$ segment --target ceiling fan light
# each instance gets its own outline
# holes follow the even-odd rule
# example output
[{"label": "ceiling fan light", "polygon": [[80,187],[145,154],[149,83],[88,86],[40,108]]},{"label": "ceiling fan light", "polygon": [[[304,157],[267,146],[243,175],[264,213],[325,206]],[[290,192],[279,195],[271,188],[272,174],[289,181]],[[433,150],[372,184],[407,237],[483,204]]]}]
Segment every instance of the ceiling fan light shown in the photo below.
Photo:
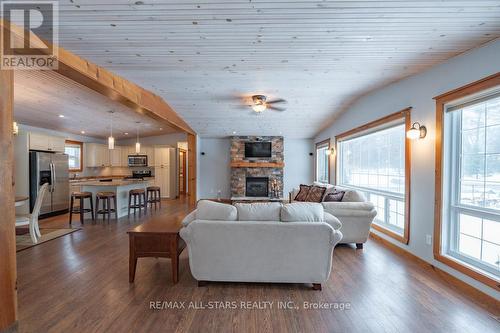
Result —
[{"label": "ceiling fan light", "polygon": [[264,104],[254,104],[253,106],[252,104],[252,108],[255,112],[259,113],[263,112],[266,108],[266,105]]}]

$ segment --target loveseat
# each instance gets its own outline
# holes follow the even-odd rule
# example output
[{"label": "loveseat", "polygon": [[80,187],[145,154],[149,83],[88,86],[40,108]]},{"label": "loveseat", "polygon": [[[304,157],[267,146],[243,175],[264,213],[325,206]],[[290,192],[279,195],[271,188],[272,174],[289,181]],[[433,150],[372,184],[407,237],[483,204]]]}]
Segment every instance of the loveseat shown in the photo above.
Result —
[{"label": "loveseat", "polygon": [[[306,203],[289,204],[273,203],[258,203],[229,205],[205,200],[198,202],[197,209],[189,214],[183,221],[183,227],[180,231],[180,236],[185,240],[189,253],[189,262],[192,275],[200,282],[213,281],[240,282],[303,283],[312,283],[314,289],[321,289],[321,283],[328,280],[332,267],[332,255],[334,247],[342,239],[342,233],[337,229],[341,226],[338,220],[324,211],[322,204]],[[329,222],[324,221],[326,215]]]},{"label": "loveseat", "polygon": [[[340,243],[344,244],[349,243],[355,243],[358,248],[363,248],[363,244],[367,241],[369,234],[371,225],[377,213],[372,203],[367,201],[365,197],[361,192],[348,188],[315,182],[313,185],[327,188],[321,201],[325,211],[338,218],[342,225],[342,230],[343,237]],[[336,191],[344,193],[341,201],[335,202],[328,202],[324,201],[327,195]],[[295,188],[290,193],[290,202],[296,202],[295,199],[299,192],[299,188]]]}]

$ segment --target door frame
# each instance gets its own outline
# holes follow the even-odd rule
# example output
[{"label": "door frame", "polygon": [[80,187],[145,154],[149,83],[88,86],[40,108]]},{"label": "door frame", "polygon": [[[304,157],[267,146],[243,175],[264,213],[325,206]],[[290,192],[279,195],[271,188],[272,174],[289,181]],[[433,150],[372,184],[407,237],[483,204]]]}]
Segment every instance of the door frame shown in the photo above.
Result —
[{"label": "door frame", "polygon": [[[180,148],[179,149],[179,166],[183,165],[182,166],[182,170],[183,170],[182,174],[184,180],[182,188],[182,192],[179,188],[179,194],[186,194],[187,184],[187,168],[186,170],[187,164],[187,150]],[[178,180],[179,186],[181,183],[181,174],[179,171],[178,176]],[[181,160],[180,157],[181,153],[183,153],[183,157]],[[179,170],[180,172],[180,167]]]}]

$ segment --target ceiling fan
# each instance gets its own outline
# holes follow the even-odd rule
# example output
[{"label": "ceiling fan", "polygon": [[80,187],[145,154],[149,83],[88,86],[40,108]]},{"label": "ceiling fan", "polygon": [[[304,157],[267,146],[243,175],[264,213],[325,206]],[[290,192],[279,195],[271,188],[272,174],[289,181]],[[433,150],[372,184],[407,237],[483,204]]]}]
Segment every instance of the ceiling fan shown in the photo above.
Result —
[{"label": "ceiling fan", "polygon": [[268,101],[266,96],[264,95],[254,95],[253,94],[252,99],[253,104],[250,105],[255,112],[259,114],[263,112],[263,111],[267,109],[281,112],[286,110],[285,108],[274,106],[274,104],[287,103],[285,99],[281,99],[281,98],[273,100]]}]

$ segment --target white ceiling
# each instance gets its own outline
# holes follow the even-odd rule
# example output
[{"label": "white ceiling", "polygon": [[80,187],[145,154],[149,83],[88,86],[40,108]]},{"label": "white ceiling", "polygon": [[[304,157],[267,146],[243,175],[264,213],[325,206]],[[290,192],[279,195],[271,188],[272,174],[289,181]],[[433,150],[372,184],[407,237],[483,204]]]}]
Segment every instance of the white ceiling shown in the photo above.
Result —
[{"label": "white ceiling", "polygon": [[[500,1],[338,1],[228,0],[185,2],[177,0],[116,0],[103,2],[96,0],[60,0],[60,44],[67,49],[115,72],[160,95],[202,136],[216,137],[236,134],[247,135],[282,135],[299,138],[310,138],[327,125],[355,99],[369,91],[423,70],[446,59],[500,37]],[[237,96],[260,93],[289,100],[285,113],[267,112],[259,116],[252,114],[249,108],[241,108]]]},{"label": "white ceiling", "polygon": [[[51,71],[15,71],[14,83],[14,117],[17,122],[27,125],[76,134],[99,138],[107,138],[113,125],[113,136],[117,139],[122,139],[130,137],[135,137],[138,130],[140,137],[172,133],[177,131],[166,124],[137,113],[131,109],[61,75]],[[111,115],[109,111],[115,111]]]}]

